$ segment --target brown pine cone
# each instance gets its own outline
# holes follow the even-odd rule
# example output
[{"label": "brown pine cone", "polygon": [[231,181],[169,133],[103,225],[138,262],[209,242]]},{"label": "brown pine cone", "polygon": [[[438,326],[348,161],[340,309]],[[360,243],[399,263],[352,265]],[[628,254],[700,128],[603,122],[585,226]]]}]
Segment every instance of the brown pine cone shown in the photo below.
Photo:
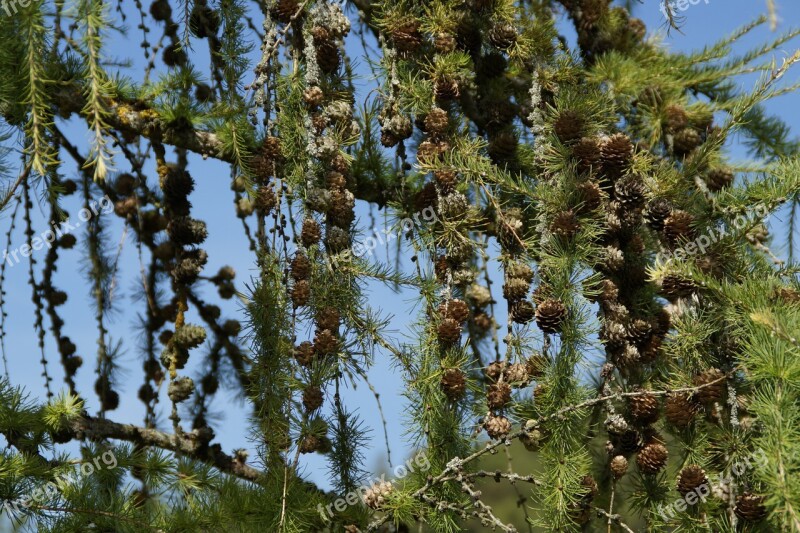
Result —
[{"label": "brown pine cone", "polygon": [[315,85],[310,87],[306,88],[303,94],[303,98],[306,105],[311,108],[314,108],[320,105],[323,101],[324,97],[324,93],[320,87]]},{"label": "brown pine cone", "polygon": [[673,135],[673,153],[677,156],[681,157],[689,154],[702,143],[702,139],[698,131],[693,128],[684,128]]},{"label": "brown pine cone", "polygon": [[615,199],[623,209],[628,210],[638,209],[643,207],[645,199],[645,187],[643,181],[637,176],[630,176],[626,177],[615,183],[614,192]]},{"label": "brown pine cone", "polygon": [[457,368],[449,368],[443,371],[440,383],[442,390],[449,400],[454,402],[459,400],[464,396],[466,389],[466,378],[464,372]]},{"label": "brown pine cone", "polygon": [[291,19],[299,9],[299,2],[296,0],[277,0],[273,5],[270,11],[273,17],[274,17],[280,22],[285,23],[289,23]]},{"label": "brown pine cone", "polygon": [[320,226],[313,218],[306,218],[303,222],[301,233],[301,241],[304,247],[310,248],[318,243],[322,235]]},{"label": "brown pine cone", "polygon": [[437,329],[437,333],[439,341],[445,344],[450,344],[455,343],[461,339],[461,326],[459,322],[451,318],[446,318],[442,320]]},{"label": "brown pine cone", "polygon": [[586,297],[593,301],[597,301],[601,303],[605,306],[617,301],[619,297],[619,289],[613,281],[605,279],[595,286],[599,292],[596,296]]},{"label": "brown pine cone", "polygon": [[494,382],[500,379],[500,376],[503,375],[507,367],[507,363],[500,361],[494,361],[488,365],[485,371],[488,380]]},{"label": "brown pine cone", "polygon": [[667,462],[668,454],[667,448],[662,444],[658,442],[650,442],[643,447],[638,453],[637,458],[637,464],[640,471],[644,474],[655,474],[664,468]]},{"label": "brown pine cone", "polygon": [[306,280],[297,280],[294,285],[291,293],[291,297],[294,307],[300,307],[307,304],[311,293],[309,282]]},{"label": "brown pine cone", "polygon": [[527,368],[527,365],[522,363],[516,363],[507,366],[505,373],[505,378],[507,383],[512,384],[516,387],[523,386],[529,382],[530,378]]},{"label": "brown pine cone", "polygon": [[463,322],[469,317],[469,308],[466,303],[459,299],[452,299],[440,304],[438,310],[442,317],[453,319],[459,323]]},{"label": "brown pine cone", "polygon": [[672,322],[671,314],[666,307],[660,307],[653,320],[653,332],[661,337],[665,337],[671,328]]},{"label": "brown pine cone", "polygon": [[626,329],[628,338],[633,344],[642,345],[650,338],[652,327],[650,323],[642,319],[635,319],[629,323]]},{"label": "brown pine cone", "polygon": [[570,209],[560,212],[554,217],[551,226],[551,231],[557,236],[567,239],[572,238],[580,229],[581,225],[576,215],[573,210]]},{"label": "brown pine cone", "polygon": [[325,444],[321,438],[315,435],[311,434],[302,437],[298,443],[298,451],[302,454],[306,454],[324,450]]},{"label": "brown pine cone", "polygon": [[511,394],[512,390],[510,385],[506,381],[502,381],[489,385],[487,392],[487,403],[490,409],[495,410],[501,409],[511,401]]},{"label": "brown pine cone", "polygon": [[535,318],[535,311],[533,303],[527,300],[520,300],[511,305],[511,314],[513,322],[520,324],[526,324]]},{"label": "brown pine cone", "polygon": [[496,440],[505,438],[511,430],[512,426],[510,421],[503,415],[498,416],[489,414],[484,421],[484,427],[491,438]]},{"label": "brown pine cone", "polygon": [[339,68],[341,63],[341,59],[339,49],[334,40],[325,40],[318,43],[315,40],[317,55],[317,61],[320,68],[324,73],[329,74],[336,72]]},{"label": "brown pine cone", "polygon": [[548,394],[549,390],[548,386],[543,383],[539,383],[533,388],[532,395],[535,401],[541,401]]},{"label": "brown pine cone", "polygon": [[791,287],[780,287],[774,292],[773,297],[782,301],[790,305],[800,303],[800,293],[795,289]]},{"label": "brown pine cone", "polygon": [[322,391],[319,386],[308,385],[304,390],[302,397],[302,402],[307,413],[311,413],[321,407],[324,402],[324,397]]},{"label": "brown pine cone", "polygon": [[517,41],[517,34],[516,29],[513,24],[506,22],[501,22],[494,25],[488,32],[488,40],[492,45],[501,50],[507,50]]},{"label": "brown pine cone", "polygon": [[434,47],[438,54],[447,54],[455,50],[457,43],[455,38],[452,34],[439,32],[441,33],[437,33],[434,39]]},{"label": "brown pine cone", "polygon": [[328,213],[331,222],[335,225],[342,228],[349,228],[355,217],[354,207],[355,203],[354,197],[351,193],[338,189],[329,190],[331,199],[331,204]]},{"label": "brown pine cone", "polygon": [[506,282],[503,286],[503,297],[510,302],[514,302],[521,299],[525,298],[530,287],[530,284],[524,279],[516,277],[507,278]]},{"label": "brown pine cone", "polygon": [[694,491],[701,486],[708,484],[708,479],[704,470],[699,465],[691,464],[683,468],[680,472],[677,480],[676,487],[677,491],[683,496]]},{"label": "brown pine cone", "polygon": [[611,460],[610,465],[610,469],[614,478],[617,480],[623,477],[627,471],[628,467],[628,460],[622,455],[617,455]]},{"label": "brown pine cone", "polygon": [[629,409],[632,420],[638,424],[644,426],[654,423],[659,418],[660,412],[660,406],[658,397],[652,394],[645,394],[641,395],[628,397],[628,403]]},{"label": "brown pine cone", "polygon": [[[715,368],[711,368],[694,377],[693,382],[695,386],[699,386],[706,385],[695,392],[695,397],[700,403],[707,404],[723,401],[727,394],[727,383],[726,385],[725,374],[722,370]],[[712,386],[707,384],[715,382]]]},{"label": "brown pine cone", "polygon": [[414,200],[415,207],[419,212],[427,208],[435,208],[438,202],[438,195],[435,184],[432,181],[424,185],[417,193]]},{"label": "brown pine cone", "polygon": [[675,274],[666,274],[660,281],[660,293],[669,299],[673,300],[690,296],[697,291],[698,287],[691,279]]},{"label": "brown pine cone", "polygon": [[591,475],[586,475],[582,478],[581,483],[582,491],[584,495],[582,499],[587,503],[590,503],[597,495],[599,491],[597,483]]},{"label": "brown pine cone", "polygon": [[601,145],[597,138],[593,137],[582,137],[572,148],[573,155],[578,162],[578,169],[584,172],[588,171],[592,168],[597,168],[601,159]]},{"label": "brown pine cone", "polygon": [[644,342],[639,351],[641,364],[650,364],[660,359],[663,352],[663,339],[655,335],[652,335]]},{"label": "brown pine cone", "polygon": [[736,498],[736,505],[734,509],[735,514],[742,520],[750,522],[757,522],[766,517],[767,510],[763,503],[765,498],[749,492],[745,492]]},{"label": "brown pine cone", "polygon": [[473,322],[476,328],[481,332],[486,332],[491,328],[492,324],[492,319],[488,314],[484,312],[480,312],[475,314],[473,318]]},{"label": "brown pine cone", "polygon": [[529,284],[532,282],[534,275],[534,271],[527,263],[519,262],[511,262],[506,266],[508,278],[518,278],[523,280]]},{"label": "brown pine cone", "polygon": [[558,300],[552,299],[548,299],[543,302],[536,308],[535,317],[539,328],[546,333],[558,333],[561,329],[567,314],[567,310],[563,303]]},{"label": "brown pine cone", "polygon": [[627,28],[631,35],[638,41],[642,41],[646,35],[647,29],[644,21],[640,19],[635,17],[631,17],[628,21]]},{"label": "brown pine cone", "polygon": [[436,162],[440,155],[438,144],[429,140],[426,140],[419,144],[417,151],[417,160],[423,164],[431,164]]},{"label": "brown pine cone", "polygon": [[437,99],[446,101],[458,98],[460,95],[460,88],[457,80],[447,76],[443,76],[436,79],[434,85],[434,93]]},{"label": "brown pine cone", "polygon": [[345,176],[349,175],[351,163],[345,156],[338,152],[330,162],[331,169],[339,172],[345,175]]},{"label": "brown pine cone", "polygon": [[178,403],[186,401],[191,396],[195,389],[194,385],[194,381],[192,378],[184,376],[175,379],[171,381],[167,390],[167,395],[173,402]]},{"label": "brown pine cone", "polygon": [[150,13],[154,20],[161,21],[166,21],[171,17],[172,13],[171,7],[168,0],[157,0],[150,4]]},{"label": "brown pine cone", "polygon": [[587,181],[580,184],[576,187],[578,204],[575,208],[576,213],[580,215],[589,213],[599,208],[602,203],[602,192],[600,186],[593,181]]},{"label": "brown pine cone", "polygon": [[629,454],[637,452],[642,449],[642,435],[637,431],[630,429],[619,435],[613,435],[612,437],[620,453],[625,454]]},{"label": "brown pine cone", "polygon": [[364,503],[372,509],[377,510],[381,509],[385,505],[387,496],[393,492],[393,486],[391,482],[385,481],[379,481],[373,485],[364,492]]},{"label": "brown pine cone", "polygon": [[680,210],[674,210],[669,217],[665,219],[663,227],[663,233],[668,242],[672,245],[691,240],[695,233],[692,225],[694,221],[694,217],[688,212]]},{"label": "brown pine cone", "polygon": [[[564,110],[560,112],[553,125],[555,134],[560,141],[565,144],[581,139],[585,126],[585,122],[581,114],[573,110]],[[591,138],[589,142],[594,142]]]},{"label": "brown pine cone", "polygon": [[690,395],[685,393],[671,393],[666,399],[664,412],[666,420],[672,425],[679,429],[683,429],[689,426],[692,422],[698,410],[698,404],[692,399]]},{"label": "brown pine cone", "polygon": [[[275,163],[262,153],[258,153],[250,158],[250,168],[253,174],[254,182],[260,184],[267,183],[269,179],[275,172]],[[246,191],[246,179],[241,176],[236,178],[231,188],[237,192],[242,193]]]},{"label": "brown pine cone", "polygon": [[544,375],[546,370],[549,365],[549,359],[542,354],[536,353],[529,358],[526,363],[526,369],[529,375],[530,376],[535,379],[540,378]]},{"label": "brown pine cone", "polygon": [[446,131],[449,121],[448,115],[446,111],[438,107],[433,107],[425,118],[424,125],[427,132],[433,135],[440,135]]},{"label": "brown pine cone", "polygon": [[530,427],[526,426],[526,431],[520,435],[519,439],[527,450],[533,452],[538,452],[541,448],[544,440],[547,436],[543,429],[535,425]]},{"label": "brown pine cone", "polygon": [[255,201],[253,203],[255,208],[265,215],[269,213],[277,206],[278,200],[271,184],[260,187],[256,195]]},{"label": "brown pine cone", "polygon": [[667,130],[671,132],[676,132],[686,128],[689,124],[688,116],[683,106],[676,104],[670,104],[665,110],[664,121],[664,125]]},{"label": "brown pine cone", "polygon": [[328,173],[326,177],[326,182],[328,189],[333,190],[344,190],[347,185],[347,181],[344,175],[339,172],[334,170]]},{"label": "brown pine cone", "polygon": [[337,338],[330,330],[325,329],[323,330],[317,330],[314,339],[314,351],[322,356],[334,353],[338,350],[339,342]]},{"label": "brown pine cone", "polygon": [[490,157],[495,161],[505,161],[513,158],[516,153],[518,144],[518,139],[514,131],[504,130],[495,134],[490,138],[487,150]]},{"label": "brown pine cone", "polygon": [[305,254],[298,252],[293,259],[290,266],[291,276],[294,280],[305,280],[309,278],[311,270],[311,264],[308,258]]},{"label": "brown pine cone", "polygon": [[447,194],[453,191],[457,183],[457,172],[450,170],[439,170],[434,172],[434,179],[441,189],[442,193]]},{"label": "brown pine cone", "polygon": [[395,47],[400,54],[407,54],[415,51],[421,45],[423,36],[420,30],[420,23],[415,20],[408,20],[389,31],[390,36]]},{"label": "brown pine cone", "polygon": [[280,161],[283,159],[280,138],[273,136],[267,136],[264,140],[261,149],[263,155],[273,161]]},{"label": "brown pine cone", "polygon": [[338,331],[340,323],[340,314],[338,308],[329,306],[320,309],[316,317],[316,322],[319,329],[328,330],[334,332]]},{"label": "brown pine cone", "polygon": [[447,256],[442,255],[438,256],[434,264],[434,274],[438,280],[444,282],[446,279],[448,270],[450,269],[449,261]]},{"label": "brown pine cone", "polygon": [[712,192],[717,192],[724,188],[728,187],[734,182],[734,174],[730,169],[724,168],[715,168],[709,170],[705,180],[708,187]]},{"label": "brown pine cone", "polygon": [[315,353],[313,344],[308,341],[303,341],[300,345],[296,346],[294,352],[294,356],[296,360],[300,365],[305,367],[310,366],[313,361]]},{"label": "brown pine cone", "polygon": [[668,200],[661,198],[656,198],[648,203],[644,216],[645,220],[650,227],[656,231],[660,231],[664,228],[664,224],[667,218],[671,215],[673,210],[672,205]]},{"label": "brown pine cone", "polygon": [[629,137],[623,133],[617,133],[603,140],[601,147],[601,162],[604,172],[612,179],[620,176],[625,169],[629,166],[633,155],[633,145]]}]

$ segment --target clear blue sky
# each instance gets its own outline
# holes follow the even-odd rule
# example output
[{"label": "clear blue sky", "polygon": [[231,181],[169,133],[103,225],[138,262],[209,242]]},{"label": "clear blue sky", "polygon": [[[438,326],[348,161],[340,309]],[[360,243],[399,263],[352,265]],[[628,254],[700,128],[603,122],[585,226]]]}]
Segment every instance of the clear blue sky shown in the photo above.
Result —
[{"label": "clear blue sky", "polygon": [[[253,259],[233,212],[233,194],[229,188],[227,167],[214,161],[201,162],[195,157],[189,166],[198,184],[192,199],[195,212],[208,223],[209,237],[204,246],[210,253],[205,274],[213,274],[224,264],[236,268],[238,288],[255,273]],[[6,346],[11,383],[25,387],[34,398],[45,398],[36,336],[32,328],[34,312],[27,277],[27,264],[8,268],[5,287],[7,298]],[[109,415],[115,420],[141,424],[144,410],[135,395],[142,381],[140,355],[136,350],[137,338],[131,323],[141,306],[131,302],[132,288],[137,284],[139,264],[129,235],[122,248],[119,281],[115,296],[117,310],[110,328],[112,340],[121,340],[125,347],[121,365],[128,370],[120,378],[121,407]],[[70,294],[70,300],[62,309],[66,330],[86,362],[78,377],[79,388],[88,396],[90,413],[98,409],[93,391],[96,329],[87,286],[77,248],[63,253],[55,284]],[[677,51],[693,50],[722,38],[766,11],[766,0],[700,0],[699,4],[688,7],[681,33],[674,31],[664,37],[667,47]],[[372,383],[381,392],[394,464],[404,459],[408,451],[404,443],[402,383],[385,353],[378,352],[375,365],[370,372]],[[345,402],[352,408],[357,407],[366,425],[373,428],[371,446],[365,452],[368,470],[378,471],[384,466],[385,450],[382,427],[372,393],[364,383],[344,393]],[[215,408],[221,419],[213,424],[225,451],[246,445],[248,411],[245,406],[222,391]],[[371,304],[394,316],[391,328],[396,339],[402,340],[409,331],[408,326],[417,314],[411,293],[395,294],[387,287],[373,286],[369,295]],[[800,21],[800,4],[794,0],[778,0],[780,18],[778,30],[773,34],[765,24],[735,46],[741,52],[770,40]],[[797,132],[800,127],[800,94],[784,96],[768,104],[769,110],[783,117]],[[644,5],[634,2],[635,14],[646,22],[649,32],[667,32],[656,0],[648,0]],[[328,487],[324,458],[319,456],[304,456],[302,462],[309,479]],[[63,385],[62,374],[54,342],[49,337],[46,348],[56,390]],[[138,42],[140,33],[131,26],[132,38],[125,43],[110,41],[110,49],[116,57],[126,57]],[[233,300],[222,303],[224,317],[244,319],[240,308]],[[363,61],[360,68],[366,74],[359,84],[359,100],[363,100],[372,84]],[[75,142],[84,146],[85,129],[76,124],[67,129],[75,136]],[[371,227],[370,211],[362,205],[359,212],[361,228]],[[109,232],[115,245],[121,241],[123,227],[115,221]],[[3,235],[8,228],[10,211],[5,211],[0,222]],[[788,55],[797,48],[796,40],[776,55]],[[33,225],[44,232],[45,224],[39,211]],[[23,243],[18,224],[12,249]],[[75,220],[78,207],[68,202],[67,208]],[[752,87],[753,77],[742,79],[742,88]],[[781,220],[773,221],[773,229],[781,234]],[[790,72],[785,82],[800,79],[796,73]],[[133,68],[127,74],[137,80],[140,72]],[[403,254],[403,265],[409,269],[408,254]],[[45,252],[36,255],[40,267]],[[77,234],[81,241],[86,236],[82,228]],[[378,223],[382,228],[381,213],[375,212]],[[125,170],[124,160],[119,158],[119,169]],[[164,387],[162,405],[168,405]],[[170,427],[165,414],[163,428]],[[735,149],[734,155],[744,155]],[[0,251],[7,245],[2,241]],[[384,250],[379,257],[387,257]]]}]

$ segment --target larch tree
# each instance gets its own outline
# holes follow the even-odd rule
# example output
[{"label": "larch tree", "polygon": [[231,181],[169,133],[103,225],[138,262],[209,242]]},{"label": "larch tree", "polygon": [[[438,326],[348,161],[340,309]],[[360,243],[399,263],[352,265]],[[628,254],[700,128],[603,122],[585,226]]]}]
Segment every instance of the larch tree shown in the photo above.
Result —
[{"label": "larch tree", "polygon": [[[0,497],[13,527],[42,531],[634,531],[800,531],[800,288],[792,248],[800,183],[798,144],[784,121],[765,112],[763,102],[796,89],[782,79],[800,56],[785,52],[799,32],[791,31],[741,56],[731,49],[768,16],[695,53],[671,53],[630,11],[607,0],[352,0],[344,5],[318,0],[70,1],[4,0],[0,6],[0,112],[3,128],[2,203],[7,253],[0,268],[0,338],[4,358],[31,357],[8,348],[16,335],[35,335],[43,390],[24,390],[7,377],[0,385]],[[386,359],[403,382],[404,434],[417,466],[401,479],[376,481],[364,463],[364,445],[384,432],[359,418],[370,406],[348,405],[345,389],[370,382],[370,368]],[[206,215],[191,203],[212,173],[230,183],[230,197],[218,203],[248,242],[253,275],[247,280],[228,266],[209,273]],[[396,290],[398,305],[414,296],[417,314],[402,336],[390,334],[385,302],[371,301],[365,288],[372,283]],[[119,302],[119,244],[109,234],[110,224],[122,224],[135,253],[133,291]],[[389,218],[398,237],[384,259],[363,244],[371,212]],[[226,414],[244,428],[242,448],[223,449],[214,412],[230,399],[246,407]],[[8,330],[10,292],[25,291],[33,301],[32,330]],[[65,290],[57,268],[68,254],[79,254],[84,264],[82,292]],[[786,256],[773,252],[769,222],[779,210],[789,222]],[[109,333],[114,314],[123,305],[136,310],[130,336],[118,340]],[[313,484],[303,465],[317,455],[329,466],[329,485]],[[145,417],[136,425],[114,418],[126,402],[139,402]],[[63,312],[67,299],[91,297],[84,318]],[[9,286],[6,275],[13,266],[26,271],[29,287]],[[511,487],[520,501],[509,507],[493,495],[495,486]],[[97,345],[75,345],[68,333],[94,330]],[[661,7],[675,31],[682,21],[673,1]],[[237,318],[221,312],[219,299],[239,302]],[[736,80],[755,72],[759,80],[745,91]],[[749,158],[733,162],[732,145],[743,147]],[[94,391],[79,386],[90,375]],[[509,458],[492,466],[497,451]]]}]

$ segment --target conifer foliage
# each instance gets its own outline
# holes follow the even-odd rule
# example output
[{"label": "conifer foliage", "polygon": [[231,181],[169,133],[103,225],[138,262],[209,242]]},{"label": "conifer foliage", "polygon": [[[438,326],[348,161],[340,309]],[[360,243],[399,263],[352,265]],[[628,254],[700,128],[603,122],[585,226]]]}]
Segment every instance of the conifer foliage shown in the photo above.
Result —
[{"label": "conifer foliage", "polygon": [[[796,89],[782,78],[800,59],[800,51],[773,57],[793,45],[796,30],[739,57],[731,48],[766,17],[693,54],[669,53],[626,8],[605,0],[353,0],[345,5],[318,0],[141,1],[6,2],[15,12],[2,20],[0,39],[0,115],[4,132],[2,208],[7,248],[29,246],[21,267],[27,270],[45,399],[37,400],[7,379],[0,383],[1,499],[29,504],[11,514],[14,522],[39,531],[419,531],[800,531],[800,284],[792,250],[800,181],[799,147],[783,121],[764,112],[763,102]],[[363,448],[382,433],[361,421],[369,406],[348,405],[346,389],[370,383],[370,370],[378,359],[388,360],[403,383],[406,439],[429,468],[359,490],[368,481]],[[231,201],[219,204],[249,243],[254,275],[249,280],[216,261],[204,212],[191,204],[206,179],[226,179]],[[121,223],[136,249],[136,335],[113,339],[109,328],[119,307],[120,247],[108,230]],[[42,212],[51,226],[105,196],[114,206],[37,248],[35,213]],[[397,290],[397,310],[413,296],[418,314],[403,336],[390,334],[388,313],[366,291],[377,283]],[[397,245],[388,260],[361,247],[371,212],[396,220]],[[218,408],[232,396],[245,407],[228,413],[243,430],[243,449],[223,449],[216,436]],[[87,294],[68,294],[57,286],[60,255],[70,252],[82,256]],[[87,321],[63,313],[66,301],[89,296],[97,343],[79,346],[67,335]],[[76,465],[111,450],[117,467],[40,491]],[[17,331],[8,331],[7,262],[0,267],[0,344],[5,359],[22,356],[9,348]],[[144,418],[139,425],[114,419],[127,403],[133,374]],[[305,476],[312,455],[328,464],[330,485],[318,487]],[[514,508],[492,498],[491,482],[509,486],[520,500]],[[773,214],[790,218],[788,235],[769,233]],[[727,154],[734,141],[746,147],[751,159],[734,162]],[[508,469],[484,470],[497,451],[508,455]],[[739,75],[761,73],[753,88],[740,91]],[[238,300],[239,318],[227,317],[218,303]],[[562,21],[575,28],[577,43],[559,33]],[[788,242],[789,257],[778,258],[771,246]],[[78,385],[91,374],[94,391]],[[670,25],[680,23],[666,1]],[[372,90],[357,90],[367,76]]]}]

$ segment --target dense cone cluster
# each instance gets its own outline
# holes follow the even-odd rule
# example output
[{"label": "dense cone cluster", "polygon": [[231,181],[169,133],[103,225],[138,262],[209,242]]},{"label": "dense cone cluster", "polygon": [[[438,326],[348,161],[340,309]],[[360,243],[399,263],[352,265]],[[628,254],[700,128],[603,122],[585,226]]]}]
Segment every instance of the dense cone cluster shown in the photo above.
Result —
[{"label": "dense cone cluster", "polygon": [[[794,520],[796,494],[773,487],[796,470],[783,439],[795,433],[798,392],[780,381],[790,374],[800,292],[771,244],[768,218],[722,236],[755,201],[774,211],[800,194],[795,142],[763,103],[786,92],[777,85],[800,55],[779,64],[759,59],[788,45],[785,38],[741,57],[728,57],[746,31],[697,53],[673,54],[646,37],[645,25],[611,0],[414,2],[359,5],[345,16],[342,3],[266,0],[259,11],[240,2],[196,1],[179,9],[167,0],[150,0],[138,7],[146,81],[128,81],[100,36],[129,22],[122,10],[79,9],[63,19],[37,4],[8,17],[0,36],[0,109],[11,136],[0,135],[2,177],[11,154],[22,154],[20,171],[1,204],[11,213],[7,247],[36,247],[33,196],[49,209],[47,227],[56,228],[77,201],[61,200],[79,191],[84,208],[101,196],[112,200],[114,213],[95,212],[78,235],[58,235],[24,268],[0,267],[0,348],[10,331],[7,280],[26,270],[36,313],[33,324],[50,405],[29,408],[10,387],[0,383],[9,460],[40,455],[47,446],[87,438],[111,449],[128,439],[125,465],[142,485],[134,491],[108,491],[99,476],[88,481],[87,490],[104,489],[100,503],[64,493],[64,513],[30,508],[31,520],[68,521],[80,530],[151,521],[155,529],[219,529],[232,504],[244,530],[262,527],[311,530],[511,528],[484,483],[531,482],[523,504],[532,524],[556,531],[624,528],[632,511],[653,518],[666,498],[707,492],[702,512],[660,517],[650,525],[675,530],[702,519],[703,525],[777,530]],[[349,391],[366,382],[382,412],[387,391],[366,381],[387,357],[402,380],[409,434],[428,465],[407,483],[377,482],[363,494],[365,506],[337,500],[364,478],[361,452],[369,436]],[[202,221],[190,200],[199,166],[209,159],[230,166],[231,213],[255,273],[240,287],[233,269],[208,256],[206,247],[220,226]],[[80,301],[53,285],[63,250],[83,255],[97,335],[97,358],[79,350],[61,315]],[[212,399],[222,388],[245,401],[257,458],[215,442]],[[133,348],[143,363],[145,382],[133,387],[146,409],[142,428],[114,423],[106,413],[120,406],[121,355]],[[403,299],[417,295],[409,343],[386,331],[397,306],[366,293],[373,283],[386,283]],[[131,271],[137,278],[132,295],[141,306],[135,335],[121,343],[111,320]],[[312,453],[324,454],[334,491],[321,491],[301,476]],[[708,484],[758,446],[769,466],[735,473],[735,484]],[[484,469],[512,435],[537,457],[508,458],[509,469]],[[55,397],[46,355],[55,345],[70,396]],[[197,513],[191,480],[203,478],[219,513]],[[96,403],[77,389],[79,369],[94,358]],[[732,166],[725,142],[737,135],[756,157]],[[90,146],[62,134],[76,116],[93,133]],[[749,95],[733,83],[742,72],[768,71]],[[373,74],[364,86],[352,47],[361,45]],[[379,218],[397,224],[376,238],[376,254],[367,224]],[[113,215],[132,239],[114,243],[107,220]],[[0,477],[10,489],[31,485],[13,469]],[[52,479],[60,466],[44,461],[36,476]],[[117,261],[129,255],[132,240],[139,265],[131,269]],[[534,476],[513,472],[529,461],[539,466]],[[150,455],[168,454],[154,477]],[[217,307],[204,301],[207,293],[227,301]],[[561,15],[578,39],[565,38]],[[172,428],[163,427],[164,397]],[[232,306],[247,318],[222,316]],[[130,168],[111,176],[112,163]],[[225,498],[233,481],[239,498]]]}]

